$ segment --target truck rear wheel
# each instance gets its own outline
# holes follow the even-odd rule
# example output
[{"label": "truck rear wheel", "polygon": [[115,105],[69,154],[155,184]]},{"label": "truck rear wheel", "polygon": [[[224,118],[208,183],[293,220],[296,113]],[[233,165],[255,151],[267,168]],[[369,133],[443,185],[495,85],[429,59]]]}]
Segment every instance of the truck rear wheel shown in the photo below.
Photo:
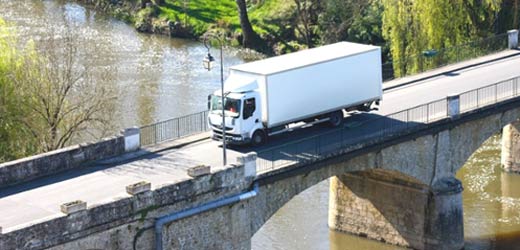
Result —
[{"label": "truck rear wheel", "polygon": [[329,123],[332,127],[336,127],[340,126],[343,120],[343,111],[341,110],[337,111],[335,111],[331,113],[330,112],[329,119]]},{"label": "truck rear wheel", "polygon": [[266,140],[266,135],[264,131],[260,130],[256,130],[253,134],[251,142],[253,146],[256,146],[264,144]]}]

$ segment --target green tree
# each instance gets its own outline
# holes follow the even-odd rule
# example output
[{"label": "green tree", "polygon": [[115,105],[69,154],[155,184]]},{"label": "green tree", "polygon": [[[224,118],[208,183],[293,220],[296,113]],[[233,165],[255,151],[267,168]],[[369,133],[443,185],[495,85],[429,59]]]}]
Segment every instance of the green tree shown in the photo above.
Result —
[{"label": "green tree", "polygon": [[24,49],[18,49],[19,42],[16,36],[3,19],[0,19],[0,162],[15,159],[36,152],[37,148],[35,138],[30,136],[30,132],[19,118],[28,115],[30,112],[24,104],[27,100],[24,86],[17,85],[20,79],[27,75],[35,73],[25,71],[37,62],[33,46],[30,44]]},{"label": "green tree", "polygon": [[[21,50],[16,35],[11,32],[7,24],[0,20],[0,152],[0,160],[5,161],[36,153],[58,149],[89,138],[102,136],[110,125],[109,118],[112,114],[114,95],[106,86],[108,69],[96,69],[96,73],[99,77],[93,78],[94,69],[88,58],[83,56],[78,49],[80,45],[75,39],[81,36],[72,33],[74,29],[70,26],[60,33],[62,39],[46,41],[40,48],[42,52],[38,52],[34,44],[30,42]],[[96,50],[92,47],[91,52]]]},{"label": "green tree", "polygon": [[[351,40],[353,32],[349,32],[352,28],[354,23],[362,18],[362,12],[370,6],[371,2],[379,2],[377,1],[355,0],[323,0],[323,11],[320,17],[319,23],[320,25],[321,35],[323,42],[327,44],[345,40]],[[361,25],[361,20],[357,23]],[[376,18],[380,19],[380,16]]]},{"label": "green tree", "polygon": [[319,14],[321,11],[322,5],[321,0],[294,0],[295,6],[295,23],[294,27],[296,32],[302,39],[308,49],[314,46],[318,41],[317,41],[318,19]]},{"label": "green tree", "polygon": [[424,0],[382,0],[384,8],[383,19],[383,36],[389,42],[389,46],[394,65],[394,72],[397,77],[407,74],[417,72],[432,63],[436,62],[417,55],[426,50],[434,49],[438,50],[467,42],[490,34],[488,24],[496,22],[496,15],[502,0],[440,0],[436,1]]}]

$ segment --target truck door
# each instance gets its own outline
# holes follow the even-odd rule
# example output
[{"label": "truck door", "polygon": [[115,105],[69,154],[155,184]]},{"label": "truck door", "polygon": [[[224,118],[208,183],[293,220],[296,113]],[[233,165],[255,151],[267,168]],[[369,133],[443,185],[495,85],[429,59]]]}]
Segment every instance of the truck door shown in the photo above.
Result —
[{"label": "truck door", "polygon": [[243,133],[248,133],[250,137],[254,131],[254,129],[255,131],[260,124],[261,126],[259,109],[257,106],[256,98],[252,97],[254,98],[249,98],[244,100],[243,113],[243,124],[242,129]]}]

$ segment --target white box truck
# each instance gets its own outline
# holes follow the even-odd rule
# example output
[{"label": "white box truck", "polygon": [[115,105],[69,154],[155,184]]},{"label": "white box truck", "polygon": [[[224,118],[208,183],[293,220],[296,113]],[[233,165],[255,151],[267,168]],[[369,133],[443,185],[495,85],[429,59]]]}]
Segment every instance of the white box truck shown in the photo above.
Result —
[{"label": "white box truck", "polygon": [[[229,75],[224,84],[224,93],[219,89],[208,97],[209,115],[208,119],[213,139],[222,140],[222,129],[225,128],[226,142],[233,144],[241,144],[250,143],[254,145],[262,144],[270,136],[293,130],[298,127],[304,127],[327,121],[333,126],[339,126],[344,118],[344,111],[368,111],[378,105],[382,97],[381,51],[379,47],[346,42],[333,44],[235,66],[231,67]],[[222,127],[222,106],[224,106],[225,123]],[[222,105],[222,94],[224,94],[224,105]]]}]

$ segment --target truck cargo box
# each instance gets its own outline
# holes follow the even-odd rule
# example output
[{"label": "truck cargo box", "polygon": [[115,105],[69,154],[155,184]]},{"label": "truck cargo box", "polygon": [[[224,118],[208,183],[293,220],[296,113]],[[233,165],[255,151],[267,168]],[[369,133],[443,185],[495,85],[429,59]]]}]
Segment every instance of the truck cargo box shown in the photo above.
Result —
[{"label": "truck cargo box", "polygon": [[235,91],[241,87],[245,89],[257,87],[262,94],[262,121],[267,128],[275,127],[344,108],[352,107],[382,98],[381,52],[379,47],[346,42],[342,42],[334,44],[231,67],[229,76],[225,84],[226,88]]}]

